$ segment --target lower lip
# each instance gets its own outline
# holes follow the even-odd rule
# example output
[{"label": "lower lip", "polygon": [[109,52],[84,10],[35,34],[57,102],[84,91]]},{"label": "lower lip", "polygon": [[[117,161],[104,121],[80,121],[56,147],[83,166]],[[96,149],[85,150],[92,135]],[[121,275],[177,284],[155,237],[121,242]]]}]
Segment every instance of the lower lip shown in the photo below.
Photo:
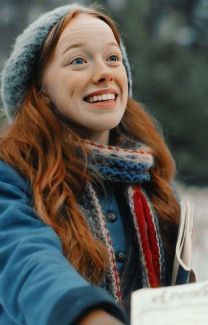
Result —
[{"label": "lower lip", "polygon": [[117,102],[117,98],[116,100],[110,100],[98,102],[93,103],[87,102],[91,107],[96,108],[107,109],[111,109],[115,107]]}]

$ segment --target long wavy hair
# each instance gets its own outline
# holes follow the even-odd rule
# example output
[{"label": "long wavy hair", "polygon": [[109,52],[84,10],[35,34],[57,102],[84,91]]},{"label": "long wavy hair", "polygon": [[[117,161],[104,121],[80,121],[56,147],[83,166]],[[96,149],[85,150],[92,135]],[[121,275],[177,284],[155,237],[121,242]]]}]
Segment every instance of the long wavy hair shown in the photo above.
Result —
[{"label": "long wavy hair", "polygon": [[[40,84],[45,65],[50,59],[62,32],[72,19],[81,12],[85,12],[105,21],[111,28],[119,45],[120,37],[114,22],[105,14],[94,9],[78,9],[71,12],[58,22],[51,31],[43,45],[37,68],[38,73],[32,85],[27,91],[24,101],[13,122],[1,131],[0,140],[0,158],[15,168],[30,182],[33,193],[34,207],[40,219],[53,228],[60,238],[65,256],[80,274],[92,283],[97,284],[101,282],[108,266],[108,254],[104,244],[93,237],[83,214],[78,205],[78,199],[88,181],[92,181],[92,176],[87,171],[87,149],[84,143],[84,137],[76,126],[63,118],[40,91]],[[171,181],[175,172],[175,164],[162,136],[157,127],[155,122],[145,110],[142,105],[129,97],[126,110],[118,127],[111,131],[111,142],[118,145],[123,136],[128,135],[146,144],[152,148],[155,160],[155,164],[151,171],[151,181],[144,186],[153,205],[158,214],[160,222],[162,235],[171,266],[175,249],[175,233],[173,229],[177,228],[179,216],[179,207],[171,186]],[[82,160],[77,153],[78,146],[83,154]]]}]

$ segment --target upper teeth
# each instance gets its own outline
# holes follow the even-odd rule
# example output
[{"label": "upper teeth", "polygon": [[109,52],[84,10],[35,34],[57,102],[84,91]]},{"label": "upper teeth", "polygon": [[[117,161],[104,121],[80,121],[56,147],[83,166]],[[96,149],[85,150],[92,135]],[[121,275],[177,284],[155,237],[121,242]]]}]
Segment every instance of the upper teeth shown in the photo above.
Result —
[{"label": "upper teeth", "polygon": [[110,100],[114,100],[116,96],[114,93],[107,93],[109,94],[104,94],[96,96],[89,97],[88,96],[87,101],[92,103],[93,102],[101,101]]}]

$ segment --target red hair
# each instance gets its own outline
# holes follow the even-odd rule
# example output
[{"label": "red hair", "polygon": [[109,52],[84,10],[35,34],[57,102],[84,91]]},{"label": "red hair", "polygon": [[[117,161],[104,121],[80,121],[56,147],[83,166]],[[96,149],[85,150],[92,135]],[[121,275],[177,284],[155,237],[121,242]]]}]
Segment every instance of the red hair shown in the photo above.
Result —
[{"label": "red hair", "polygon": [[[92,283],[97,284],[102,280],[108,265],[108,255],[104,244],[94,238],[82,213],[79,208],[78,199],[87,181],[93,180],[87,169],[86,160],[80,159],[76,151],[78,145],[81,149],[85,158],[87,154],[87,150],[84,145],[83,136],[79,134],[77,128],[64,122],[51,107],[44,96],[37,88],[37,79],[27,92],[24,102],[13,123],[1,132],[0,143],[0,158],[19,171],[29,180],[32,188],[35,208],[40,219],[54,229],[60,238],[65,256],[80,273]],[[151,171],[151,181],[145,187],[150,199],[158,214],[160,222],[164,241],[169,250],[170,261],[172,261],[175,248],[173,244],[175,237],[171,239],[167,230],[178,223],[179,213],[179,207],[174,195],[170,184],[175,171],[175,165],[163,138],[157,129],[153,120],[140,104],[129,97],[125,113],[120,124],[116,129],[121,139],[123,133],[146,144],[152,148],[155,159],[155,164]],[[119,35],[113,21],[104,14],[92,9],[83,9],[73,11],[61,20],[52,30],[43,47],[39,63],[39,72],[38,81],[42,80],[41,75],[45,65],[52,53],[63,30],[73,17],[82,12],[86,12],[105,21],[112,29],[119,44]],[[118,144],[120,139],[115,137],[111,140]]]}]

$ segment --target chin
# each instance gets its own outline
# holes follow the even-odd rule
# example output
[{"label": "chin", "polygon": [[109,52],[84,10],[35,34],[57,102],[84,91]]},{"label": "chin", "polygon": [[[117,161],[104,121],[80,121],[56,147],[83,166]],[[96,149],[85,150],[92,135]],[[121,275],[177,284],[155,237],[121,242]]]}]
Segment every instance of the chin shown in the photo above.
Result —
[{"label": "chin", "polygon": [[110,122],[112,123],[107,122],[109,123],[102,123],[101,127],[99,128],[97,124],[96,130],[93,130],[97,132],[102,132],[109,131],[114,128],[118,126],[120,122],[120,121],[121,120],[117,121],[114,123]]}]

